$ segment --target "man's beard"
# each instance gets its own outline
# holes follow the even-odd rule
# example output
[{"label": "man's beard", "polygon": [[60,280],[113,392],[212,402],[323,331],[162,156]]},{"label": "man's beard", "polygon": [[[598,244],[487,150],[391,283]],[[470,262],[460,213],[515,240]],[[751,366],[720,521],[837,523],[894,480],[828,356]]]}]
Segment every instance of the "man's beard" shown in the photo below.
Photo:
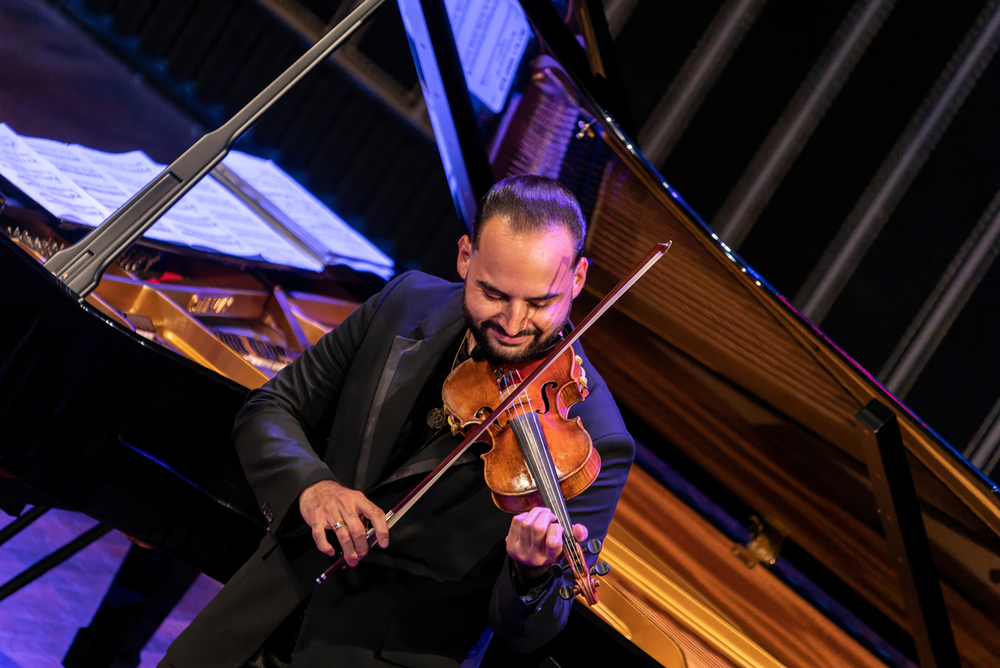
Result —
[{"label": "man's beard", "polygon": [[556,328],[551,336],[543,340],[541,331],[536,328],[526,329],[513,336],[517,337],[529,335],[533,337],[527,344],[513,348],[502,346],[490,340],[487,334],[489,329],[493,329],[499,333],[507,335],[504,329],[497,323],[491,320],[475,323],[466,305],[465,295],[463,290],[462,308],[464,316],[470,331],[484,357],[495,366],[516,364],[534,359],[563,337],[570,322],[568,308],[565,320],[560,327]]}]

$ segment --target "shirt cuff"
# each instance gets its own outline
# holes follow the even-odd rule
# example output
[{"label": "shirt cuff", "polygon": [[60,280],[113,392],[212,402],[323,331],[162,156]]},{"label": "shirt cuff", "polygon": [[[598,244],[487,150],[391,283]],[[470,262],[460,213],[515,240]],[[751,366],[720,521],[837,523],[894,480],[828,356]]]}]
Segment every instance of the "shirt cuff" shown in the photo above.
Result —
[{"label": "shirt cuff", "polygon": [[511,576],[516,594],[527,606],[536,602],[546,594],[552,585],[553,579],[548,567],[534,568],[517,564],[515,560],[511,559]]}]

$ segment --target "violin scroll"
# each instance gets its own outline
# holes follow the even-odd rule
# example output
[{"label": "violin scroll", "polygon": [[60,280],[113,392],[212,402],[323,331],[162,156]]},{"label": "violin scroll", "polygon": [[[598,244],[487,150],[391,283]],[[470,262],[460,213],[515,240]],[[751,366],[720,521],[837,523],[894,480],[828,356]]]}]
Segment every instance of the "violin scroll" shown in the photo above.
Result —
[{"label": "violin scroll", "polygon": [[[585,560],[581,572],[586,574],[583,578],[576,576],[577,570],[571,568],[572,573],[569,577],[574,581],[572,585],[563,585],[558,591],[559,596],[565,600],[569,600],[577,596],[583,596],[589,606],[597,602],[596,590],[602,582],[597,578],[607,575],[610,571],[610,566],[607,562],[599,561],[587,571]],[[582,551],[595,555],[599,553],[602,548],[601,540],[592,539],[581,545],[576,545],[581,551],[580,557],[582,561]],[[561,564],[555,564],[548,569],[550,574],[555,580],[567,575],[566,568]]]}]

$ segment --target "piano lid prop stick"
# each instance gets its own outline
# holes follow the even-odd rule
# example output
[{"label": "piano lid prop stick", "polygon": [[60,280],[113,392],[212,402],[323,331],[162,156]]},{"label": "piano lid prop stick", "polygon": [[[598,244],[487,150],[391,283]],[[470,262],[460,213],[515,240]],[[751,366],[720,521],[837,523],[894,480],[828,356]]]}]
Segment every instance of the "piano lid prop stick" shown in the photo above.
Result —
[{"label": "piano lid prop stick", "polygon": [[169,208],[195,185],[222,160],[239,137],[274,103],[353,34],[385,0],[363,0],[360,5],[325,35],[283,73],[221,127],[205,135],[179,157],[97,228],[74,245],[55,254],[44,265],[82,299],[96,287],[104,271],[124,249],[141,237]]}]

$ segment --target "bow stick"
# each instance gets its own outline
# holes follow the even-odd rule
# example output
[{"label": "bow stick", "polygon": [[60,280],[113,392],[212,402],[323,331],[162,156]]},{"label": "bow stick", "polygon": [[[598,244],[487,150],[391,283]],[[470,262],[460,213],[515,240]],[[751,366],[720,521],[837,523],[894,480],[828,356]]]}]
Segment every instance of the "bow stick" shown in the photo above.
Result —
[{"label": "bow stick", "polygon": [[[558,343],[541,364],[518,385],[497,407],[490,416],[485,419],[433,470],[391,510],[386,513],[385,520],[388,528],[392,527],[461,456],[484,434],[494,421],[506,411],[521,396],[521,388],[526,388],[543,373],[599,318],[668,251],[673,242],[656,244],[630,273],[624,277],[574,329],[571,334]],[[320,585],[332,571],[342,568],[345,562],[343,554],[315,580]],[[373,547],[376,541],[374,528],[370,528],[366,535],[369,547]],[[572,527],[564,527],[564,531],[572,531]]]}]

